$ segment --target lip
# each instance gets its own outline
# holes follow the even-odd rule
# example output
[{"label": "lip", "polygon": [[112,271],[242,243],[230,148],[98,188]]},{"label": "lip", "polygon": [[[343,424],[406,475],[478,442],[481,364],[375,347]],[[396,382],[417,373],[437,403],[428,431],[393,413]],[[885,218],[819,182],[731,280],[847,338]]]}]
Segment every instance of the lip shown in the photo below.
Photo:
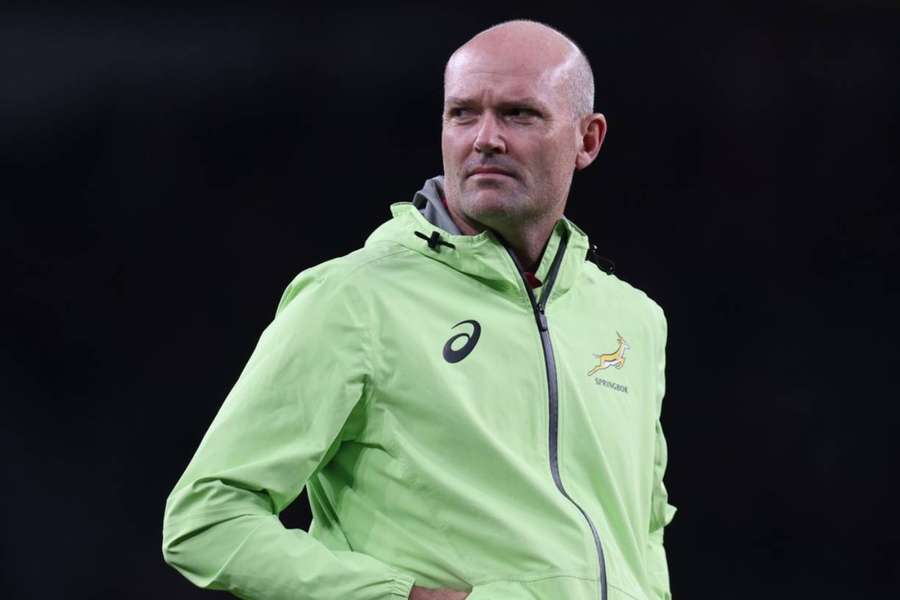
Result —
[{"label": "lip", "polygon": [[469,174],[469,178],[477,175],[500,176],[513,177],[512,173],[502,169],[494,167],[481,167],[472,170]]}]

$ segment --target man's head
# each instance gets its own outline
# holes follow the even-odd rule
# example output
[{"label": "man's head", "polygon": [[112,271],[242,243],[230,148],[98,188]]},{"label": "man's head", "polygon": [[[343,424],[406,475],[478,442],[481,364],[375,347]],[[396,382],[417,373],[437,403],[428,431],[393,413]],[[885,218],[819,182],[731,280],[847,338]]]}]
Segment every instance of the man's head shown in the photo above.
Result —
[{"label": "man's head", "polygon": [[548,26],[530,21],[509,21],[483,31],[461,46],[450,58],[445,68],[442,143],[445,197],[452,214],[476,231],[488,227],[504,233],[536,225],[545,229],[562,215],[574,171],[587,167],[597,155],[607,127],[603,115],[593,113],[593,79],[587,59],[571,40]]}]

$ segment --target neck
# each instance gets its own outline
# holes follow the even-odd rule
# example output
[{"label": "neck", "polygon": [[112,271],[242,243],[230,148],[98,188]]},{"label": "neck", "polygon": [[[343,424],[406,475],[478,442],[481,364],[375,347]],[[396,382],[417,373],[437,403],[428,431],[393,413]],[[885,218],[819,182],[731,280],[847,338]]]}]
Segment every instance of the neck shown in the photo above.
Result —
[{"label": "neck", "polygon": [[523,270],[534,273],[537,269],[554,226],[550,223],[549,227],[534,227],[522,230],[503,231],[495,229],[506,241],[518,260]]}]

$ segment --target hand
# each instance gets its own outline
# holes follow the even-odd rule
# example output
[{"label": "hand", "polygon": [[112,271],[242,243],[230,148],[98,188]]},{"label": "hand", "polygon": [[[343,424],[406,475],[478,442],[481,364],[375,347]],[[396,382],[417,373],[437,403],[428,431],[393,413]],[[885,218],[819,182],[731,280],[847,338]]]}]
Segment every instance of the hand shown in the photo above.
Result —
[{"label": "hand", "polygon": [[426,588],[417,586],[413,586],[409,596],[409,600],[464,600],[470,593],[464,592],[443,588]]}]

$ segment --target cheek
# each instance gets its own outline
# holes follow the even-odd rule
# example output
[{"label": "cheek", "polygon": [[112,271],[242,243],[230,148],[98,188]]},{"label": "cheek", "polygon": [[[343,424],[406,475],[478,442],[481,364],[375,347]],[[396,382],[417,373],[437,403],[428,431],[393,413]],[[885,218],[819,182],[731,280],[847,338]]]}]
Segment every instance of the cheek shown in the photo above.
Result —
[{"label": "cheek", "polygon": [[576,156],[577,152],[572,143],[567,143],[570,139],[566,138],[567,139],[558,141],[553,145],[553,149],[547,158],[547,162],[551,170],[560,175],[567,175],[569,171],[574,170]]},{"label": "cheek", "polygon": [[559,172],[566,159],[562,148],[558,146],[545,146],[535,155],[534,162],[542,179],[548,182],[555,179],[555,175]]},{"label": "cheek", "polygon": [[574,169],[575,154],[570,146],[562,144],[555,144],[544,148],[534,156],[534,171],[535,179],[534,184],[544,191],[540,195],[556,195],[562,187],[566,185],[566,180]]},{"label": "cheek", "polygon": [[466,150],[465,141],[459,133],[453,132],[448,133],[446,131],[442,133],[441,144],[443,160],[445,167],[450,166],[456,166],[460,164],[465,160]]}]

